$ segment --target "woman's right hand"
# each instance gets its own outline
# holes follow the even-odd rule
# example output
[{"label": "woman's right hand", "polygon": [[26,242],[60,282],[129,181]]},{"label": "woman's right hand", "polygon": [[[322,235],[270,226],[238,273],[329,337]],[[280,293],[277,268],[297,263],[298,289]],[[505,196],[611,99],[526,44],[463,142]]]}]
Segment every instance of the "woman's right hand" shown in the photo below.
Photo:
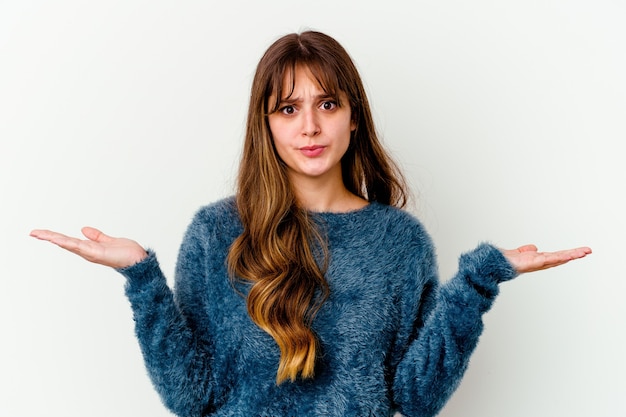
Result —
[{"label": "woman's right hand", "polygon": [[128,267],[145,259],[148,255],[144,248],[136,242],[132,240],[124,238],[117,238],[109,236],[94,228],[88,227],[84,227],[81,231],[87,240],[67,236],[59,233],[47,230],[33,230],[29,235],[38,239],[48,241],[70,252],[74,253],[91,262],[111,267],[118,269]]}]

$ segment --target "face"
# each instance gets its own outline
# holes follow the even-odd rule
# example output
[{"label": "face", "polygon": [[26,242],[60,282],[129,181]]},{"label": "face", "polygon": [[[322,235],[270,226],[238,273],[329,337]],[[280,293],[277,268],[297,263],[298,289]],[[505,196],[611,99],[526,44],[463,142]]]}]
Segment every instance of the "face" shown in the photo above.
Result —
[{"label": "face", "polygon": [[[346,95],[342,91],[338,102],[336,98],[328,96],[321,88],[316,80],[306,68],[298,66],[295,72],[295,87],[290,97],[282,97],[277,111],[269,115],[269,125],[278,155],[287,166],[290,179],[296,182],[301,179],[341,179],[341,159],[349,147],[351,133],[356,127],[352,120],[350,107]],[[285,80],[283,91],[290,91],[290,80]],[[270,97],[271,103],[276,97]]]}]

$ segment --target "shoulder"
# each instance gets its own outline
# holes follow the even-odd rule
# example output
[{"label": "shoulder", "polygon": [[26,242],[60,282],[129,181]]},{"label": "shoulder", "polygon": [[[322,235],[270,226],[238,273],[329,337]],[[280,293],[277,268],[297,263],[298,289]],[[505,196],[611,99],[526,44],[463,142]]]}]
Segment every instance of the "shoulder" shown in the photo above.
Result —
[{"label": "shoulder", "polygon": [[[417,283],[436,277],[437,262],[436,257],[436,251],[431,237],[422,223],[416,216],[406,210],[391,206],[375,203],[372,221],[380,223],[380,228],[374,231],[375,238],[378,245],[385,249],[386,257],[391,261],[395,262],[398,270],[403,271],[408,285],[412,287]],[[415,276],[422,277],[416,281]]]},{"label": "shoulder", "polygon": [[201,207],[197,210],[194,217],[194,221],[202,223],[203,222],[231,222],[239,219],[234,196],[230,196]]},{"label": "shoulder", "polygon": [[372,208],[370,217],[370,221],[379,224],[379,226],[384,227],[385,235],[396,241],[406,240],[408,242],[413,242],[417,244],[421,247],[431,244],[431,240],[429,235],[421,221],[413,214],[403,209],[375,202],[371,204]]},{"label": "shoulder", "polygon": [[201,207],[196,212],[188,228],[186,235],[187,239],[195,237],[203,240],[217,237],[230,238],[232,239],[240,234],[242,228],[237,209],[234,197],[228,197]]}]

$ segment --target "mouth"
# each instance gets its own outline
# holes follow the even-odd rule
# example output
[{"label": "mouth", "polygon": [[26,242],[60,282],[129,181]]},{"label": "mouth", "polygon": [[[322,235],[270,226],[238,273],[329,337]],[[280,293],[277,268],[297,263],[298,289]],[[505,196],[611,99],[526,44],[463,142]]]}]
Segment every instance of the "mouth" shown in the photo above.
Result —
[{"label": "mouth", "polygon": [[308,157],[314,157],[318,156],[322,154],[325,148],[325,146],[318,145],[315,145],[311,146],[307,146],[299,148],[300,152],[304,155]]}]

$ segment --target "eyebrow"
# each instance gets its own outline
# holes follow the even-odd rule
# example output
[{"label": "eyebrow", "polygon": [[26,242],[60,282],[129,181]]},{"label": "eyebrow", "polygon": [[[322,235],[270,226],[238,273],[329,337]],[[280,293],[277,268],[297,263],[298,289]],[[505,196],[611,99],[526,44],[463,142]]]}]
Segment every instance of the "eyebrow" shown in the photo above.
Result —
[{"label": "eyebrow", "polygon": [[[279,102],[279,104],[292,104],[304,101],[299,97],[295,97],[293,98],[282,98]],[[335,96],[330,94],[320,94],[315,96],[314,95],[314,100],[317,101],[326,99],[330,99],[337,100],[338,102],[338,97]]]}]

